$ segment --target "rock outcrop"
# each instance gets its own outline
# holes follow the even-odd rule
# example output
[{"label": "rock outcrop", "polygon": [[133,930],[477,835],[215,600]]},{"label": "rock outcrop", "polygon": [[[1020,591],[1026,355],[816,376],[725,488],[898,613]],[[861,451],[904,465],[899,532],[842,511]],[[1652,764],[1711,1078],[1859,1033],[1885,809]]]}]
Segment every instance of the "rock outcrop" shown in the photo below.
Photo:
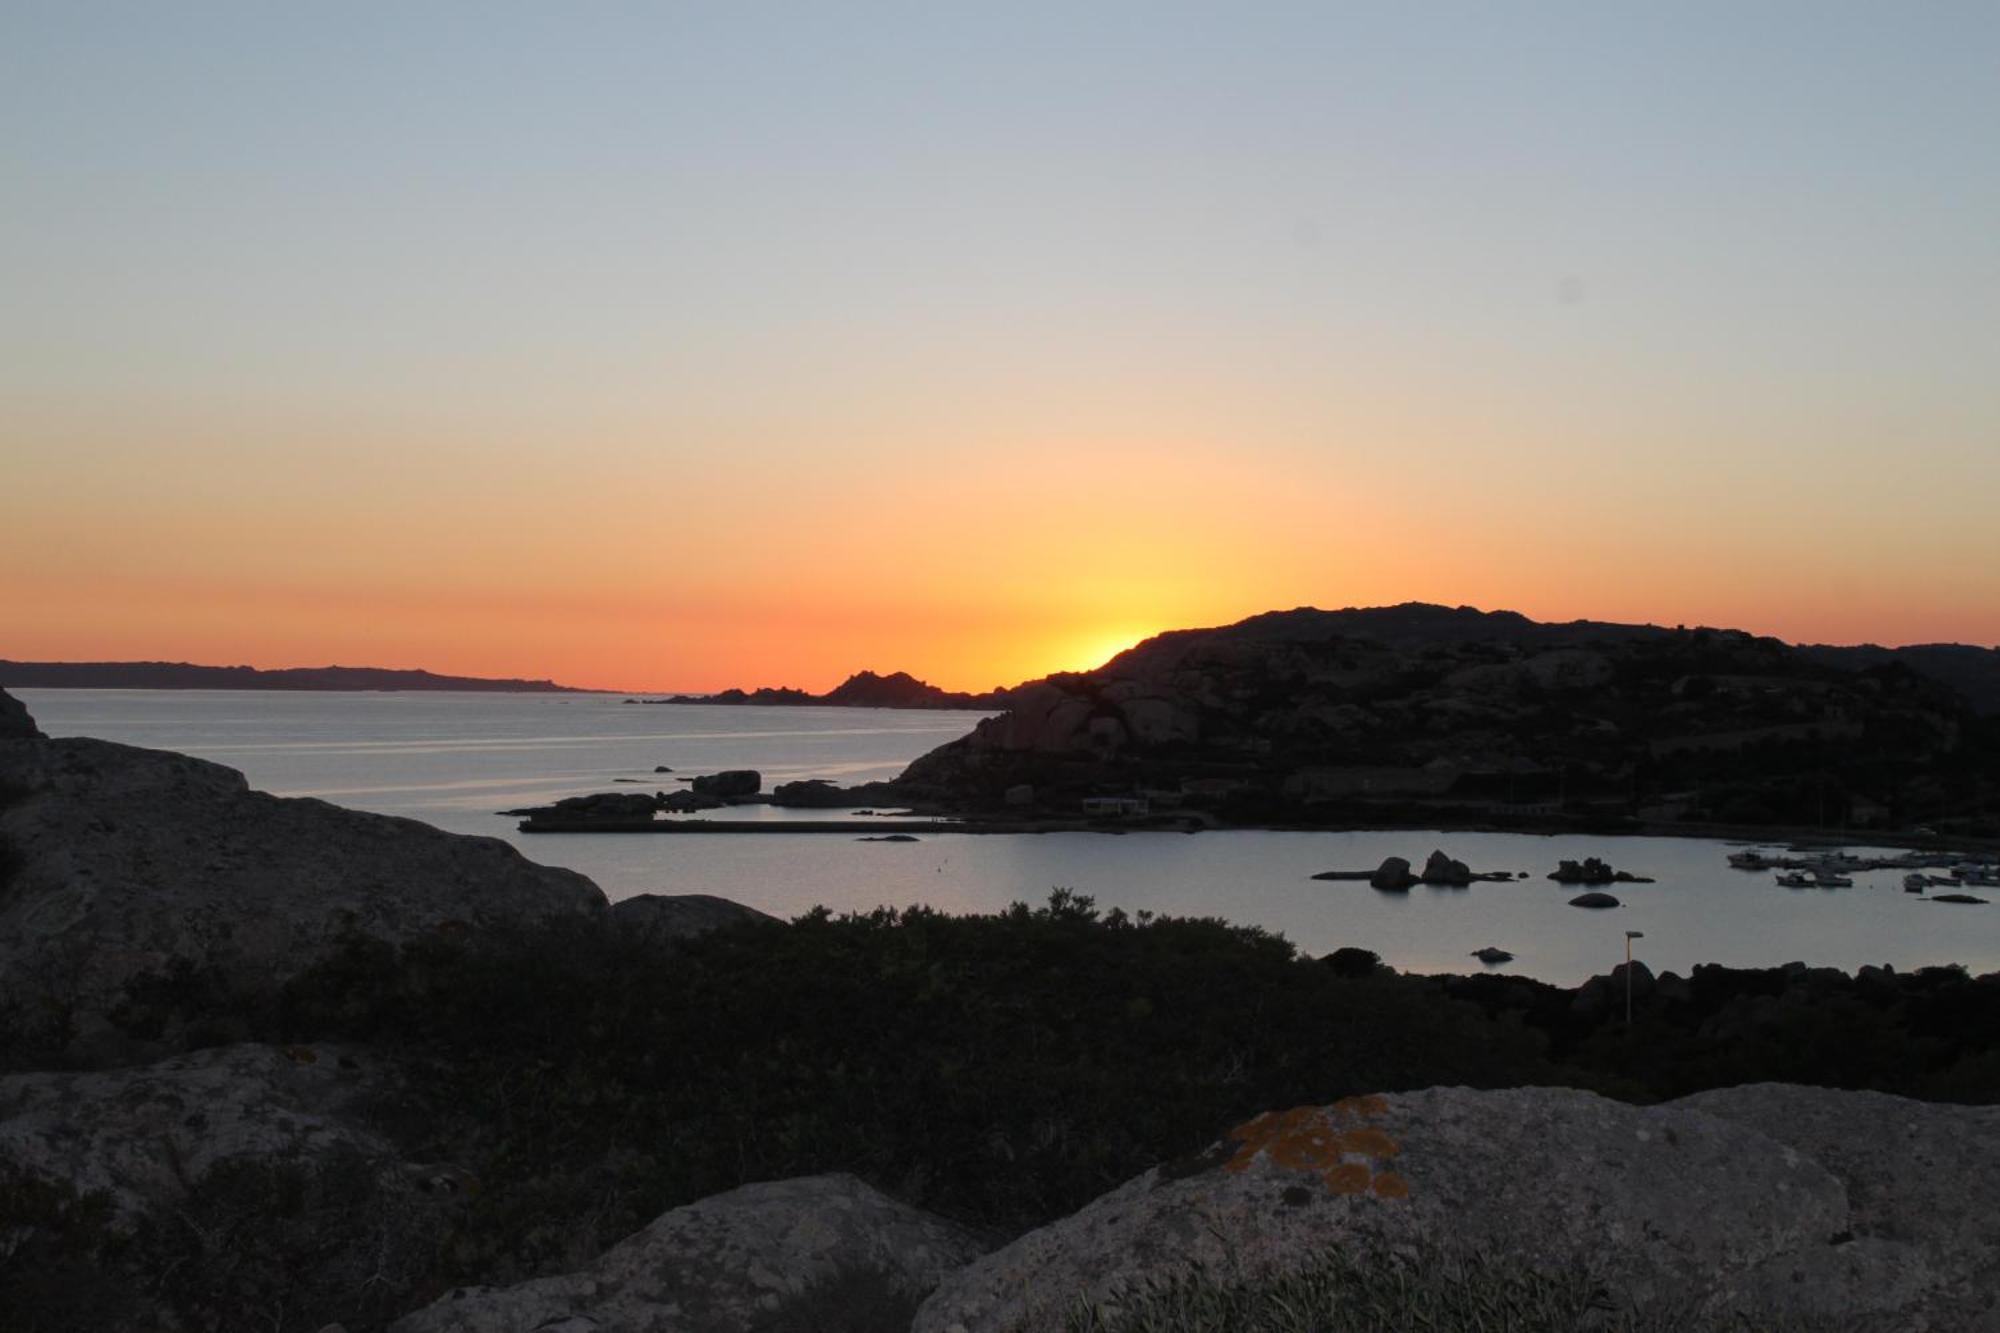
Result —
[{"label": "rock outcrop", "polygon": [[973,1260],[985,1247],[965,1230],[890,1199],[851,1176],[837,1174],[750,1185],[673,1210],[610,1249],[584,1271],[500,1288],[464,1288],[393,1324],[391,1333],[532,1333],[536,1330],[618,1329],[621,1333],[751,1333],[788,1314],[788,1328],[906,1328],[911,1309],[946,1274]]},{"label": "rock outcrop", "polygon": [[642,894],[611,904],[610,918],[617,927],[640,939],[658,942],[689,938],[713,930],[748,922],[774,922],[776,918],[728,899],[704,894],[678,895]]},{"label": "rock outcrop", "polygon": [[270,986],[298,973],[354,935],[397,943],[429,935],[562,916],[602,917],[606,900],[593,883],[575,872],[535,865],[500,840],[452,835],[412,820],[356,812],[311,799],[283,799],[250,790],[240,772],[187,756],[85,739],[59,739],[0,744],[0,1000],[63,1012],[85,1040],[101,1030],[133,981],[184,969],[211,970],[236,985]]},{"label": "rock outcrop", "polygon": [[23,739],[41,739],[42,735],[25,706],[4,691],[0,689],[0,741]]},{"label": "rock outcrop", "polygon": [[591,793],[561,799],[548,806],[519,808],[502,813],[552,823],[617,822],[650,819],[656,811],[667,808],[671,798],[665,793]]},{"label": "rock outcrop", "polygon": [[1425,1246],[1471,1249],[1551,1273],[1585,1267],[1628,1304],[1718,1313],[1882,1316],[1885,1328],[1978,1329],[1993,1319],[2000,1226],[1988,1206],[2000,1167],[2000,1109],[1933,1106],[1869,1094],[1792,1087],[1731,1089],[1645,1109],[1566,1089],[1487,1091],[1441,1088],[1265,1114],[1239,1127],[1203,1155],[1149,1171],[1069,1217],[1029,1234],[947,1278],[918,1314],[915,1333],[994,1333],[1019,1327],[1057,1327],[1078,1302],[1113,1302],[1121,1290],[1203,1266],[1211,1275],[1249,1277],[1295,1270],[1335,1246],[1362,1257]]},{"label": "rock outcrop", "polygon": [[172,1204],[219,1165],[239,1161],[377,1171],[413,1179],[416,1169],[401,1161],[388,1141],[365,1124],[364,1106],[396,1082],[395,1074],[370,1053],[329,1045],[290,1047],[239,1045],[193,1052],[147,1066],[83,1073],[29,1073],[0,1077],[0,1161],[11,1171],[107,1196],[119,1223]]},{"label": "rock outcrop", "polygon": [[851,809],[899,804],[899,793],[892,783],[872,782],[843,787],[824,779],[804,779],[779,784],[772,789],[770,804],[790,808]]},{"label": "rock outcrop", "polygon": [[1580,862],[1572,859],[1561,859],[1557,869],[1547,877],[1560,884],[1593,886],[1614,883],[1652,883],[1652,879],[1616,869],[1598,857],[1589,857]]},{"label": "rock outcrop", "polygon": [[1806,1249],[1765,1265],[1742,1287],[1749,1304],[1772,1309],[1798,1303],[1823,1312],[1893,1311],[1906,1317],[1894,1326],[1944,1330],[2000,1328],[2000,1226],[1990,1202],[2000,1195],[2000,1108],[1939,1105],[1871,1092],[1842,1092],[1785,1084],[1754,1084],[1694,1094],[1671,1105],[1739,1125],[1828,1169],[1844,1186],[1848,1214],[1841,1244]]}]

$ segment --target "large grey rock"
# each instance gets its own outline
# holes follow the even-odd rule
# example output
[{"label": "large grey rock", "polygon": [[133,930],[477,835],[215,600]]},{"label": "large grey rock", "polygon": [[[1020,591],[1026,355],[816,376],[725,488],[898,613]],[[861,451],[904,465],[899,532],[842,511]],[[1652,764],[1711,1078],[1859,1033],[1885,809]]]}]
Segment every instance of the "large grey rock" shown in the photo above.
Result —
[{"label": "large grey rock", "polygon": [[500,840],[448,834],[416,821],[350,811],[313,799],[282,799],[250,791],[240,772],[186,756],[80,738],[0,745],[0,789],[23,793],[0,809],[0,877],[0,998],[66,1007],[85,1032],[118,1002],[132,980],[187,965],[212,968],[250,985],[277,982],[306,968],[351,933],[399,943],[432,934],[560,916],[602,917],[605,898],[590,881],[572,871],[536,866]]},{"label": "large grey rock", "polygon": [[35,739],[42,735],[25,706],[0,689],[0,740]]},{"label": "large grey rock", "polygon": [[[1247,1123],[1198,1158],[1153,1169],[1056,1224],[1030,1233],[946,1279],[918,1314],[915,1333],[1055,1328],[1079,1300],[1104,1303],[1128,1285],[1184,1272],[1193,1264],[1223,1276],[1282,1272],[1309,1262],[1332,1245],[1365,1254],[1435,1243],[1471,1247],[1555,1272],[1586,1264],[1626,1300],[1688,1302],[1721,1310],[1751,1299],[1780,1310],[1812,1302],[1770,1278],[1787,1263],[1820,1264],[1856,1224],[1844,1183],[1828,1166],[1744,1123],[1682,1105],[1641,1109],[1564,1088],[1493,1091],[1441,1088],[1269,1114]],[[1991,1112],[1963,1119],[1966,1131],[1989,1125]]]},{"label": "large grey rock", "polygon": [[27,1175],[109,1195],[116,1218],[125,1220],[173,1202],[221,1163],[246,1159],[289,1164],[360,1163],[381,1170],[407,1171],[388,1142],[366,1126],[362,1107],[396,1083],[395,1072],[368,1053],[327,1045],[283,1048],[239,1045],[195,1052],[143,1067],[83,1073],[30,1073],[0,1077],[0,1163]]},{"label": "large grey rock", "polygon": [[1844,1092],[1782,1084],[1757,1084],[1696,1094],[1671,1104],[1746,1127],[1828,1169],[1847,1190],[1849,1243],[1775,1256],[1743,1279],[1742,1290],[1773,1305],[1782,1294],[1793,1305],[1834,1315],[1847,1311],[1896,1311],[1902,1328],[2000,1329],[2000,1220],[1993,1203],[2000,1195],[2000,1107],[1943,1106],[1873,1092]]},{"label": "large grey rock", "polygon": [[687,938],[726,926],[752,921],[772,922],[777,919],[754,909],[718,896],[701,894],[679,895],[642,894],[616,902],[610,909],[611,920],[621,929],[641,938],[655,942]]},{"label": "large grey rock", "polygon": [[669,1212],[607,1251],[585,1271],[505,1287],[461,1289],[392,1325],[392,1333],[528,1333],[536,1329],[617,1330],[621,1333],[732,1333],[766,1327],[790,1305],[791,1328],[859,1328],[857,1304],[884,1307],[887,1329],[946,1274],[975,1258],[984,1247],[961,1228],[890,1199],[849,1175],[835,1174],[746,1186]]}]

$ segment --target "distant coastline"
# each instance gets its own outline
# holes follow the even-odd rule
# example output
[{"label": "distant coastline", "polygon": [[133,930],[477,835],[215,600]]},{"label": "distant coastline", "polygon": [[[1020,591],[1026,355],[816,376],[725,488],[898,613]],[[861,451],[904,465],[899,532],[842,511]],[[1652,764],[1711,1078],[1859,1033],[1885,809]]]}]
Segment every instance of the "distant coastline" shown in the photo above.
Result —
[{"label": "distant coastline", "polygon": [[550,681],[441,675],[426,670],[336,666],[266,670],[244,666],[216,666],[162,662],[31,662],[0,660],[0,687],[50,689],[207,689],[295,691],[443,691],[529,693],[590,693]]}]

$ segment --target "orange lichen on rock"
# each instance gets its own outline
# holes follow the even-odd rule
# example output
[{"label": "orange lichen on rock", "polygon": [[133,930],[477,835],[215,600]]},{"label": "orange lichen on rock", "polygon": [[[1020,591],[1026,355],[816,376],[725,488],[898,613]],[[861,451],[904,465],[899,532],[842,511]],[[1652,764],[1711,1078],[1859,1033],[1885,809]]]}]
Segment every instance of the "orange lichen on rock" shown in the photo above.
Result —
[{"label": "orange lichen on rock", "polygon": [[1383,1131],[1372,1127],[1362,1127],[1346,1131],[1341,1138],[1347,1151],[1378,1158],[1392,1157],[1400,1153],[1400,1146]]},{"label": "orange lichen on rock", "polygon": [[1386,1114],[1388,1104],[1379,1096],[1347,1098],[1326,1108],[1307,1106],[1263,1114],[1230,1132],[1237,1151],[1223,1166],[1234,1173],[1244,1171],[1261,1154],[1281,1169],[1313,1172],[1331,1193],[1345,1195],[1373,1194],[1380,1198],[1404,1198],[1409,1194],[1407,1183],[1394,1173],[1376,1171],[1376,1161],[1398,1155],[1401,1147],[1381,1128],[1351,1122]]}]

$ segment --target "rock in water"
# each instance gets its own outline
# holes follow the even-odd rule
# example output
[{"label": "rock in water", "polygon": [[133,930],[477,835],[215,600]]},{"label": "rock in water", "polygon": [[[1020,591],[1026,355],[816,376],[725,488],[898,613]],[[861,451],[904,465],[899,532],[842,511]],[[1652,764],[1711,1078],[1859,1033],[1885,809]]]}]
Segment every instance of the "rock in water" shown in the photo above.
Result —
[{"label": "rock in water", "polygon": [[229,984],[260,990],[296,975],[355,935],[400,944],[436,934],[561,916],[602,917],[606,900],[593,883],[573,871],[537,866],[497,839],[448,834],[417,821],[356,812],[311,799],[283,799],[251,791],[236,770],[185,756],[82,738],[0,745],[0,789],[18,793],[0,809],[0,840],[9,850],[0,909],[0,1000],[67,1005],[81,1034],[103,1033],[131,981],[184,967],[212,971]]},{"label": "rock in water", "polygon": [[1620,900],[1611,894],[1600,892],[1589,892],[1568,900],[1570,906],[1596,909],[1615,908],[1621,906]]},{"label": "rock in water", "polygon": [[669,798],[663,793],[593,793],[562,799],[547,807],[537,807],[515,812],[537,820],[555,823],[621,822],[650,819],[657,809],[666,808]]},{"label": "rock in water", "polygon": [[698,776],[693,779],[693,790],[696,794],[726,799],[754,795],[762,789],[762,774],[754,770],[726,770],[715,774]]},{"label": "rock in water", "polygon": [[42,735],[25,706],[0,689],[0,740],[27,739],[40,739]]},{"label": "rock in water", "polygon": [[[848,1175],[838,1174],[750,1185],[669,1212],[607,1251],[586,1270],[502,1288],[464,1288],[393,1324],[390,1333],[525,1333],[548,1329],[615,1329],[623,1333],[746,1333],[775,1326],[788,1313],[787,1328],[905,1328],[911,1311],[945,1274],[973,1260],[984,1248],[970,1232],[897,1202]],[[816,1289],[830,1289],[833,1300],[861,1285],[868,1287],[883,1306],[868,1323],[852,1308],[815,1310]]]},{"label": "rock in water", "polygon": [[1135,1284],[1168,1279],[1200,1266],[1219,1279],[1298,1270],[1336,1246],[1364,1258],[1434,1244],[1477,1251],[1548,1274],[1587,1268],[1620,1300],[1750,1315],[1749,1328],[1772,1315],[1889,1315],[1880,1328],[1990,1328],[2000,1230],[1989,1203],[2000,1183],[2000,1109],[1915,1104],[1882,1095],[1807,1088],[1739,1088],[1641,1109],[1575,1090],[1437,1088],[1267,1114],[1245,1123],[1200,1156],[1151,1170],[1067,1218],[1028,1234],[947,1278],[918,1314],[914,1333],[1056,1327],[1082,1302],[1101,1303]]},{"label": "rock in water", "polygon": [[1428,858],[1421,876],[1422,882],[1427,885],[1446,887],[1467,887],[1472,881],[1472,873],[1466,863],[1450,858],[1440,850],[1434,850]]},{"label": "rock in water", "polygon": [[1415,880],[1408,861],[1404,858],[1391,856],[1385,859],[1370,878],[1370,885],[1378,890],[1395,891],[1407,890]]}]

